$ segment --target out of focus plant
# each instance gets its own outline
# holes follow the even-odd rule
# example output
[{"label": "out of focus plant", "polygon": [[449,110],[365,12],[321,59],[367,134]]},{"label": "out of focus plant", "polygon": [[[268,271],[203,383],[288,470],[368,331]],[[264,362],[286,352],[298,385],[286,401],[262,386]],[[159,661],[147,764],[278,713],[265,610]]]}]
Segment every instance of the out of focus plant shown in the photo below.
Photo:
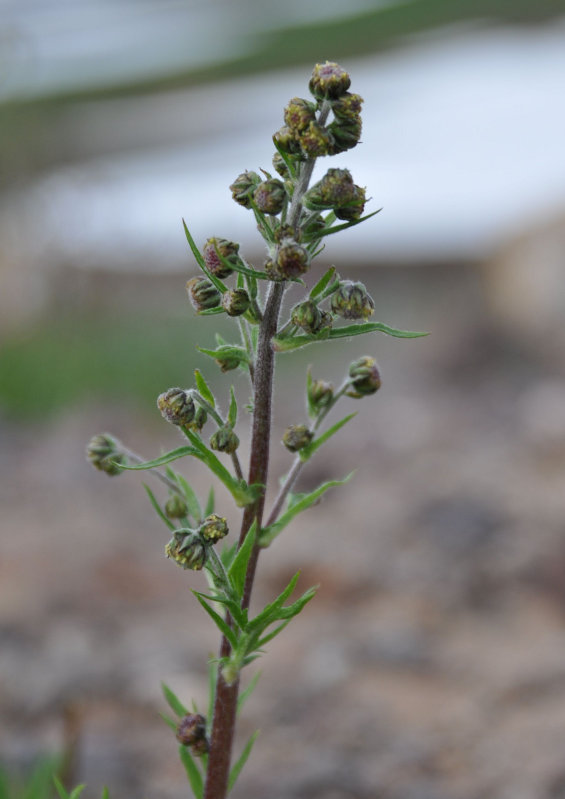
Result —
[{"label": "out of focus plant", "polygon": [[[192,593],[221,633],[219,655],[210,662],[210,693],[202,710],[193,702],[189,708],[165,685],[164,695],[176,718],[164,717],[178,740],[180,756],[196,799],[224,799],[233,787],[251,751],[257,733],[253,733],[234,762],[231,757],[237,717],[257,678],[240,694],[240,674],[314,597],[314,587],[291,601],[299,574],[294,575],[281,593],[256,613],[251,613],[250,602],[259,557],[300,513],[316,503],[330,488],[346,483],[350,475],[327,481],[308,493],[294,493],[295,482],[316,452],[356,414],[349,414],[325,429],[326,418],[344,396],[361,399],[376,393],[382,385],[379,370],[372,355],[355,356],[338,387],[308,372],[305,387],[305,417],[287,428],[281,442],[294,456],[267,513],[265,509],[271,430],[275,357],[316,342],[331,347],[334,340],[379,332],[406,338],[422,335],[372,321],[374,302],[362,283],[342,279],[332,266],[313,286],[308,279],[312,264],[327,237],[354,226],[378,212],[365,215],[366,192],[346,169],[330,168],[316,184],[310,186],[315,161],[356,147],[361,133],[361,96],[349,92],[350,77],[336,62],[315,65],[309,85],[312,99],[294,98],[285,106],[283,127],[274,134],[274,173],[243,171],[230,186],[234,201],[253,216],[268,253],[261,269],[248,264],[235,242],[213,236],[199,249],[185,224],[184,232],[200,273],[187,282],[188,297],[200,318],[226,315],[234,319],[234,337],[225,339],[217,334],[214,348],[198,348],[224,372],[239,370],[248,374],[251,390],[251,454],[247,470],[240,464],[238,423],[242,415],[232,386],[223,409],[199,369],[191,386],[165,389],[156,401],[163,418],[178,429],[186,443],[146,462],[109,434],[95,435],[88,447],[88,459],[99,470],[113,477],[127,470],[151,470],[167,492],[161,498],[145,486],[150,502],[171,537],[164,550],[169,559],[186,571],[204,571],[210,588]],[[170,464],[185,458],[199,460],[227,489],[241,513],[239,537],[234,542],[229,530],[236,525],[236,510],[216,510],[213,489],[203,502],[180,471],[174,470]],[[280,321],[285,293],[291,284],[302,288],[303,295]]]}]

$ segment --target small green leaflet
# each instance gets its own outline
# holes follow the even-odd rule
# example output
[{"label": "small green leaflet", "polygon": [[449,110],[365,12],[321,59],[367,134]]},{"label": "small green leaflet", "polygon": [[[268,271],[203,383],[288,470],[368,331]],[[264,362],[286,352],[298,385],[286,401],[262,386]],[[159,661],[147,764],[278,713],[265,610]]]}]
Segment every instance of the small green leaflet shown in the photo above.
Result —
[{"label": "small green leaflet", "polygon": [[238,408],[233,386],[230,386],[230,402],[228,414],[228,418],[227,420],[229,425],[232,429],[236,426],[237,418]]},{"label": "small green leaflet", "polygon": [[305,240],[308,241],[315,239],[319,239],[357,225],[377,214],[383,209],[381,208],[356,220],[347,221],[342,224],[330,227],[326,227],[317,231]]},{"label": "small green leaflet", "polygon": [[259,734],[259,730],[257,730],[249,738],[240,756],[229,772],[228,791],[231,791],[235,784],[244,766],[248,759],[255,741]]},{"label": "small green leaflet", "polygon": [[203,779],[199,769],[194,760],[187,747],[180,745],[179,748],[179,755],[187,774],[188,779],[192,789],[195,799],[202,799],[203,793]]},{"label": "small green leaflet", "polygon": [[126,465],[120,464],[123,469],[128,470],[146,470],[160,466],[189,455],[198,456],[199,454],[197,450],[193,447],[184,445],[184,446],[171,451],[150,461],[135,465]]},{"label": "small green leaflet", "polygon": [[209,403],[215,409],[215,400],[214,396],[205,379],[199,370],[195,369],[194,373],[195,377],[196,386],[199,393],[205,401]]},{"label": "small green leaflet", "polygon": [[313,455],[315,451],[337,432],[349,421],[357,414],[353,412],[336,423],[326,431],[315,439],[309,444],[300,450],[298,454],[303,461],[308,460]]},{"label": "small green leaflet", "polygon": [[336,270],[334,266],[331,266],[318,282],[314,286],[311,290],[309,295],[311,300],[317,298],[324,290],[336,274]]},{"label": "small green leaflet", "polygon": [[248,562],[255,542],[257,525],[256,519],[255,519],[235,557],[228,570],[228,576],[240,600],[243,595],[246,574]]},{"label": "small green leaflet", "polygon": [[382,332],[390,336],[401,338],[415,338],[427,336],[427,332],[420,332],[400,330],[388,326],[383,323],[375,322],[368,322],[359,324],[349,325],[329,330],[329,335],[327,328],[323,330],[321,334],[315,335],[304,335],[289,337],[275,337],[273,340],[274,349],[279,352],[287,352],[314,343],[326,340],[341,338],[347,338],[373,332]]},{"label": "small green leaflet", "polygon": [[187,716],[188,710],[169,687],[169,686],[162,682],[161,687],[165,698],[171,709],[180,717]]},{"label": "small green leaflet", "polygon": [[262,529],[259,538],[259,545],[262,547],[267,547],[293,519],[296,515],[310,507],[330,488],[347,483],[353,475],[353,471],[343,479],[325,482],[312,492],[304,495],[290,506],[275,522],[268,527]]}]

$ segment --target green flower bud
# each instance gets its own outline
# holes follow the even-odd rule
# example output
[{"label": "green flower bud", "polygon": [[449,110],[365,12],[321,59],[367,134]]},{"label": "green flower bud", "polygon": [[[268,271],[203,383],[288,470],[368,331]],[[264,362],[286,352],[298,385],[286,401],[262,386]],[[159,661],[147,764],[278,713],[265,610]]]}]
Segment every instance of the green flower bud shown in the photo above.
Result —
[{"label": "green flower bud", "polygon": [[289,155],[296,155],[300,154],[300,148],[294,132],[287,126],[282,126],[273,136],[273,140],[276,146]]},{"label": "green flower bud", "polygon": [[186,284],[186,288],[191,302],[196,311],[199,312],[212,308],[219,307],[221,300],[221,295],[212,282],[206,278],[198,277],[193,277]]},{"label": "green flower bud", "polygon": [[298,277],[309,269],[310,265],[310,255],[307,249],[291,238],[284,238],[277,249],[275,267],[279,275],[285,279]]},{"label": "green flower bud", "polygon": [[239,439],[231,427],[225,425],[214,432],[209,441],[210,448],[214,450],[230,454],[234,453],[237,449],[239,445]]},{"label": "green flower bud", "polygon": [[294,228],[290,225],[283,225],[279,223],[278,224],[278,220],[275,220],[277,223],[273,230],[275,240],[278,244],[282,243],[284,239],[295,240]]},{"label": "green flower bud", "polygon": [[293,307],[291,313],[291,320],[293,324],[301,328],[308,334],[314,334],[318,332],[322,325],[323,313],[312,300],[307,300]]},{"label": "green flower bud", "polygon": [[265,214],[276,215],[280,213],[282,209],[287,196],[284,185],[281,181],[275,178],[270,178],[259,184],[255,190],[253,196],[254,201],[258,209]]},{"label": "green flower bud", "polygon": [[309,406],[315,414],[316,414],[328,407],[332,403],[334,395],[334,388],[332,384],[323,380],[315,380],[310,383],[308,390],[308,400]]},{"label": "green flower bud", "polygon": [[274,168],[281,177],[286,178],[290,178],[290,173],[287,165],[283,158],[278,151],[273,155],[272,162]]},{"label": "green flower bud", "polygon": [[306,192],[303,198],[303,205],[310,210],[319,210],[341,208],[356,198],[355,187],[350,171],[344,169],[333,168],[328,170],[323,178]]},{"label": "green flower bud", "polygon": [[270,280],[277,282],[283,282],[285,278],[278,273],[275,262],[270,258],[269,258],[264,262],[263,267],[264,271],[268,274]]},{"label": "green flower bud", "polygon": [[246,208],[251,208],[250,198],[254,191],[261,181],[260,175],[252,171],[246,171],[239,175],[233,183],[229,187],[232,193],[232,198],[239,204]]},{"label": "green flower bud", "polygon": [[353,121],[358,120],[361,112],[363,102],[363,98],[356,94],[352,94],[347,92],[338,99],[331,103],[333,114],[337,120],[346,120]]},{"label": "green flower bud", "polygon": [[171,519],[178,518],[182,518],[186,516],[188,512],[188,507],[186,502],[183,498],[176,494],[173,494],[166,502],[164,508],[166,516]]},{"label": "green flower bud", "polygon": [[229,529],[225,518],[216,514],[212,514],[204,520],[199,529],[199,532],[203,539],[208,542],[214,543],[228,535]]},{"label": "green flower bud", "polygon": [[309,84],[309,89],[314,96],[319,99],[329,99],[331,100],[339,98],[347,92],[351,82],[349,75],[341,66],[334,62],[327,62],[324,64],[316,64],[313,71]]},{"label": "green flower bud", "polygon": [[187,428],[196,432],[201,431],[203,427],[207,420],[208,415],[205,409],[201,406],[197,406],[192,421],[186,424]]},{"label": "green flower bud", "polygon": [[352,391],[348,391],[347,395],[351,397],[358,398],[375,393],[381,386],[381,377],[375,359],[369,356],[363,356],[350,364],[349,375],[352,380]]},{"label": "green flower bud", "polygon": [[225,292],[222,298],[222,305],[227,314],[233,317],[241,315],[246,312],[250,304],[250,299],[247,291],[242,288],[237,288]]},{"label": "green flower bud", "polygon": [[301,450],[310,443],[314,435],[306,425],[292,425],[288,427],[283,435],[282,442],[289,451],[294,452]]},{"label": "green flower bud", "polygon": [[335,209],[336,217],[343,220],[352,221],[358,220],[363,213],[366,200],[366,193],[364,188],[354,185],[355,190],[353,199],[343,206]]},{"label": "green flower bud", "polygon": [[181,529],[174,532],[171,541],[166,545],[165,550],[166,556],[174,561],[184,569],[201,570],[206,562],[207,556],[206,548],[199,535],[195,531]]},{"label": "green flower bud", "polygon": [[328,130],[314,121],[310,123],[308,127],[300,133],[299,138],[300,147],[304,155],[308,158],[314,158],[327,155],[332,153],[334,144],[332,137]]},{"label": "green flower bud", "polygon": [[176,387],[168,390],[160,395],[157,400],[157,405],[163,417],[172,424],[179,425],[187,425],[194,419],[195,413],[195,405],[191,396],[183,389]]},{"label": "green flower bud", "polygon": [[229,345],[222,345],[215,350],[213,356],[215,361],[221,369],[222,372],[226,372],[237,368],[243,363],[247,363],[247,357],[245,352],[242,348]]},{"label": "green flower bud", "polygon": [[374,311],[374,304],[373,300],[362,283],[349,281],[342,281],[335,292],[331,295],[331,310],[340,317],[347,319],[366,319],[372,315]]},{"label": "green flower bud", "polygon": [[362,125],[360,119],[351,121],[335,121],[327,127],[332,136],[334,143],[333,154],[343,152],[356,146],[360,139]]},{"label": "green flower bud", "polygon": [[301,98],[295,97],[289,101],[288,105],[284,108],[284,119],[287,126],[294,132],[299,133],[308,127],[311,122],[315,121],[315,114],[316,108],[315,104]]},{"label": "green flower bud", "polygon": [[220,256],[229,262],[237,265],[241,260],[238,254],[239,248],[239,244],[224,239],[210,238],[206,241],[203,250],[203,256],[207,267],[212,274],[219,278],[225,278],[233,272],[233,267],[222,262]]},{"label": "green flower bud", "polygon": [[92,465],[97,469],[104,472],[110,476],[114,476],[121,473],[120,463],[124,463],[126,460],[125,454],[119,450],[119,442],[109,434],[98,434],[91,439],[87,447],[87,458]]},{"label": "green flower bud", "polygon": [[208,752],[209,748],[209,744],[206,735],[206,719],[200,714],[188,714],[181,719],[176,732],[176,739],[183,745],[191,748],[193,755],[199,756]]}]

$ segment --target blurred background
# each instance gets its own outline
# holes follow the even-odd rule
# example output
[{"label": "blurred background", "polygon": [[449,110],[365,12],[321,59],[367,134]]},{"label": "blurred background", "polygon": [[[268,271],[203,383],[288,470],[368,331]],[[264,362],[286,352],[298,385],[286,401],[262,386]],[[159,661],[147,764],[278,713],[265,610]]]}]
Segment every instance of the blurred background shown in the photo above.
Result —
[{"label": "blurred background", "polygon": [[[292,525],[262,559],[256,601],[268,600],[302,567],[301,587],[320,583],[319,596],[270,648],[263,674],[242,721],[238,747],[256,727],[263,731],[233,796],[254,799],[563,799],[565,795],[565,448],[565,0],[351,0],[344,2],[237,0],[0,0],[0,484],[2,545],[0,559],[0,761],[15,799],[33,771],[38,786],[57,755],[67,778],[89,784],[86,796],[98,796],[104,783],[121,799],[186,796],[187,786],[170,733],[157,714],[165,709],[158,684],[164,679],[185,701],[206,701],[206,653],[216,651],[216,637],[188,589],[201,583],[163,558],[167,535],[149,506],[137,475],[108,480],[85,463],[85,443],[106,428],[149,458],[179,442],[153,406],[157,395],[170,386],[191,384],[193,368],[203,368],[224,397],[231,378],[243,403],[249,395],[243,374],[220,379],[193,345],[212,342],[218,318],[195,320],[183,283],[196,272],[180,224],[184,216],[198,244],[213,235],[240,241],[245,255],[259,267],[264,257],[251,217],[231,200],[228,184],[244,169],[271,168],[272,133],[282,124],[282,108],[292,96],[304,96],[314,62],[337,59],[352,75],[352,90],[365,97],[362,145],[330,163],[348,167],[382,213],[329,241],[313,275],[334,262],[342,276],[363,280],[376,300],[375,318],[394,326],[431,332],[423,340],[355,339],[327,350],[312,348],[279,358],[274,433],[303,420],[305,371],[338,383],[352,359],[366,353],[379,358],[384,386],[376,397],[348,404],[359,416],[304,474],[302,491],[358,468],[355,479]],[[271,488],[290,462],[285,449],[274,446]],[[189,463],[184,473],[204,496],[208,476]],[[238,528],[225,496],[218,490],[218,506]]]}]

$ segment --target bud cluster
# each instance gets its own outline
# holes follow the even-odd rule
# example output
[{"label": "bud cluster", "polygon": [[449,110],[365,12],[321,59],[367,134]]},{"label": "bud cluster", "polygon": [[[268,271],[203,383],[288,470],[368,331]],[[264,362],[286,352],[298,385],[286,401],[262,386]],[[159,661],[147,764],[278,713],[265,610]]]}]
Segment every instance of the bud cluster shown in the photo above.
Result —
[{"label": "bud cluster", "polygon": [[355,184],[349,170],[333,168],[328,170],[322,179],[308,190],[304,196],[303,203],[306,208],[315,211],[329,209],[333,210],[337,218],[349,221],[353,221],[359,219],[363,212],[365,203],[365,189]]},{"label": "bud cluster", "polygon": [[228,534],[229,530],[226,519],[216,514],[211,514],[203,520],[198,529],[182,528],[175,530],[171,539],[164,549],[167,557],[173,560],[184,569],[201,570],[208,559],[208,549]]}]

